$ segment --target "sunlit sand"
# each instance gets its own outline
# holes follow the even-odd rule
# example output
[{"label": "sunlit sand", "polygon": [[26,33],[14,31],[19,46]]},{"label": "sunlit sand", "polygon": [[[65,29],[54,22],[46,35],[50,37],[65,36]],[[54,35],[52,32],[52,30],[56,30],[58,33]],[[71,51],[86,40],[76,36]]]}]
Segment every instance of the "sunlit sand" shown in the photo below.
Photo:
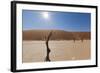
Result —
[{"label": "sunlit sand", "polygon": [[[61,61],[76,60],[86,60],[91,58],[91,54],[90,56],[91,51],[90,42],[92,41],[88,40],[84,40],[83,42],[80,40],[76,40],[75,42],[72,40],[63,40],[55,41],[57,40],[53,41],[53,40],[51,41],[50,39],[49,43],[49,47],[51,51],[49,56],[50,56],[51,63],[53,61]],[[38,62],[45,62],[46,52],[47,48],[46,47],[45,41],[28,41],[24,40],[23,43],[22,55],[22,59],[23,63]]]}]

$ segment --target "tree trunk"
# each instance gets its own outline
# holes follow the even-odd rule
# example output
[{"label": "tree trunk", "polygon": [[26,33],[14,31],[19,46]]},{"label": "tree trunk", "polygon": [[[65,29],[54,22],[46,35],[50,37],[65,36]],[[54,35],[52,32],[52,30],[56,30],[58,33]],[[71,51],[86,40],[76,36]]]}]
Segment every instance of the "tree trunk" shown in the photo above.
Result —
[{"label": "tree trunk", "polygon": [[85,40],[82,38],[81,41],[82,42]]},{"label": "tree trunk", "polygon": [[51,35],[52,37],[52,33],[51,31],[46,39],[46,41],[47,53],[45,61],[50,61],[49,55],[50,51],[49,44],[48,45]]}]

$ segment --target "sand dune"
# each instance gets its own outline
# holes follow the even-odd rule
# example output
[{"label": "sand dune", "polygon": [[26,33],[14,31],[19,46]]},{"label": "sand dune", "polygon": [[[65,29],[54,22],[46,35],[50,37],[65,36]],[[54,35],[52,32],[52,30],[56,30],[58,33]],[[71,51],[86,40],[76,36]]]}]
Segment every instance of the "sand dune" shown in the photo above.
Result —
[{"label": "sand dune", "polygon": [[75,39],[76,40],[88,39],[92,38],[90,37],[91,33],[89,32],[69,32],[61,30],[25,30],[23,32],[23,40],[45,40],[45,39],[48,35],[50,32],[51,31],[52,31],[52,38],[51,36],[50,40],[71,40]]}]

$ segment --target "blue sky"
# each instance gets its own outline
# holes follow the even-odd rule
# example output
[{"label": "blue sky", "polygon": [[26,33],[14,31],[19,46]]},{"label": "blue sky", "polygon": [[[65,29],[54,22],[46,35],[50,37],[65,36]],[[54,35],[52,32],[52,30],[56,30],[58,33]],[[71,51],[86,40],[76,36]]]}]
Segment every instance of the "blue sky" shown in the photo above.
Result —
[{"label": "blue sky", "polygon": [[[29,10],[23,10],[22,12],[22,16],[23,30],[33,30],[31,29],[36,30],[40,29],[39,30],[43,29],[44,30],[49,30],[47,29],[52,30],[52,29],[55,30],[63,30],[68,31],[83,32],[89,32],[91,28],[90,29],[91,25],[91,14],[89,13],[85,13],[69,12],[61,12],[47,11],[43,11]],[[44,16],[45,12],[47,12],[48,16],[48,18],[45,18]]]}]

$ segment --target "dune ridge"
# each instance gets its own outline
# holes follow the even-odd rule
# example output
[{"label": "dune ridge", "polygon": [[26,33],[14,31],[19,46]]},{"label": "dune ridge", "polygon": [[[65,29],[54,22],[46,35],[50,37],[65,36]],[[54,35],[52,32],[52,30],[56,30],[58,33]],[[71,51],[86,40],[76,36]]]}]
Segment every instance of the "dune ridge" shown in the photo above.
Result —
[{"label": "dune ridge", "polygon": [[23,30],[22,34],[23,32],[23,40],[28,40],[26,41],[31,40],[45,40],[45,39],[48,35],[51,31],[52,32],[52,36],[51,36],[50,40],[90,40],[91,39],[90,35],[91,37],[91,33],[89,32],[73,32],[61,30]]}]

